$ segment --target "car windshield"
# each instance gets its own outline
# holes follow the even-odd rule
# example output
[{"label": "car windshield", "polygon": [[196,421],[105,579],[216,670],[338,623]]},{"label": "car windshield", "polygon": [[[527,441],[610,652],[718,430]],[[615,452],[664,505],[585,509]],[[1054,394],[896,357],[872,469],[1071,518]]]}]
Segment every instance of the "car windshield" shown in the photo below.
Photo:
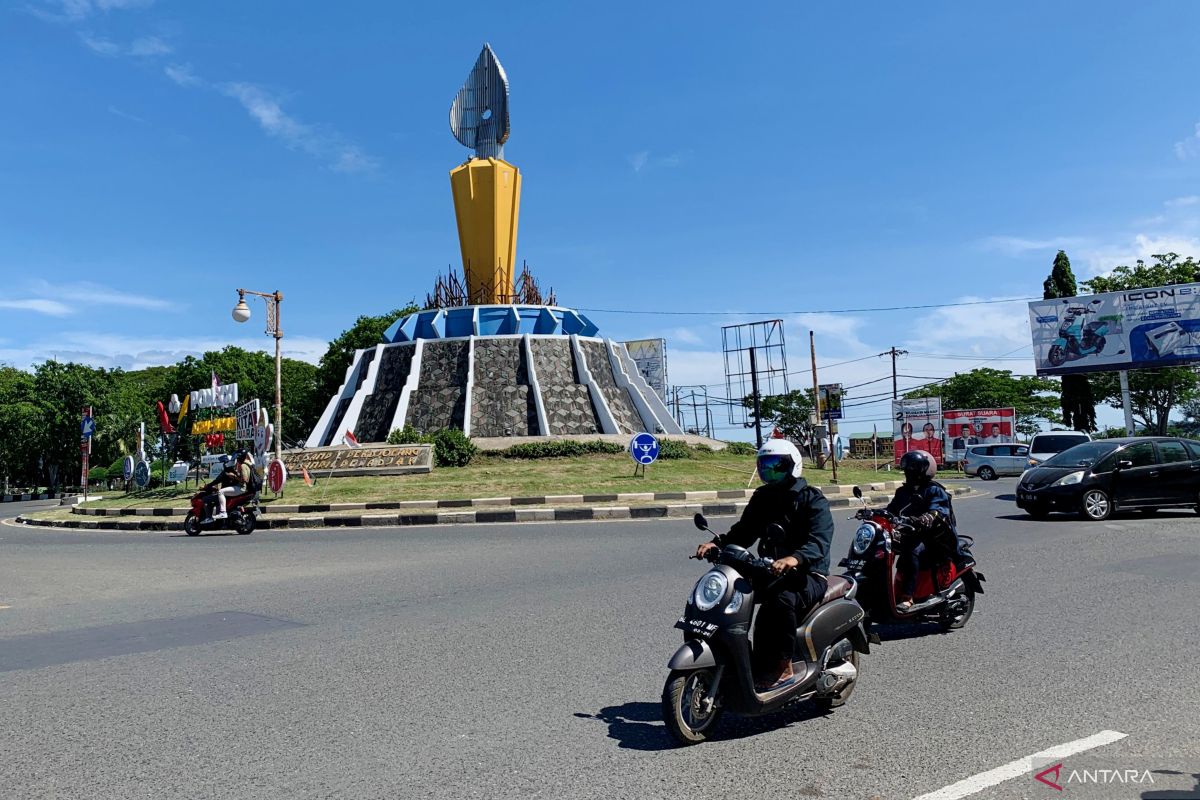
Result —
[{"label": "car windshield", "polygon": [[1038,453],[1060,453],[1081,443],[1087,441],[1078,436],[1060,435],[1062,436],[1050,435],[1038,435],[1033,444],[1032,451]]},{"label": "car windshield", "polygon": [[1043,464],[1047,466],[1076,466],[1081,464],[1092,465],[1100,458],[1116,449],[1117,445],[1110,442],[1087,442],[1070,448],[1046,460]]}]

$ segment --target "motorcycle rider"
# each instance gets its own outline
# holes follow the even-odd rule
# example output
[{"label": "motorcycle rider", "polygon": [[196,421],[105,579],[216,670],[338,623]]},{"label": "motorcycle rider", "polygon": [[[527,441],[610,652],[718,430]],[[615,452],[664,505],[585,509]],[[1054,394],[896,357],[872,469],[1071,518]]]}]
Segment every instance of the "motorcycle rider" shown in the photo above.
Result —
[{"label": "motorcycle rider", "polygon": [[934,480],[936,473],[936,462],[927,452],[915,450],[903,455],[899,465],[905,476],[904,485],[899,488],[887,509],[892,514],[903,515],[911,519],[914,529],[901,539],[898,550],[897,567],[901,585],[897,595],[897,610],[903,612],[912,607],[920,558],[929,544],[935,544],[953,552],[956,567],[960,573],[975,563],[966,544],[958,534],[951,498],[944,486]]},{"label": "motorcycle rider", "polygon": [[[763,601],[758,613],[755,632],[756,690],[776,688],[794,678],[792,663],[796,641],[797,619],[822,598],[826,590],[830,548],[834,527],[827,500],[819,490],[809,485],[802,476],[802,458],[796,446],[784,439],[769,439],[757,452],[757,471],[764,484],[754,492],[740,518],[726,534],[716,536],[696,549],[696,558],[702,558],[713,549],[730,544],[748,547],[759,539],[759,555],[774,559],[770,570],[781,577],[779,583]],[[785,531],[779,538],[769,538],[764,535],[771,523],[778,523]]]},{"label": "motorcycle rider", "polygon": [[202,491],[210,491],[217,487],[218,513],[213,515],[212,520],[224,519],[228,518],[227,507],[227,498],[244,493],[250,481],[250,452],[242,450],[238,453],[235,462],[226,466],[216,478],[204,487]]}]

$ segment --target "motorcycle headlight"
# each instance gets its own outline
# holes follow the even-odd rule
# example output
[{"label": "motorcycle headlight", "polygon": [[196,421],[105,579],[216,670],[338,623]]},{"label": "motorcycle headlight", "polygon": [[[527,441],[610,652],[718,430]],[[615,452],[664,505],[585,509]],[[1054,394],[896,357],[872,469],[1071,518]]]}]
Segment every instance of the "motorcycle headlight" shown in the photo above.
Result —
[{"label": "motorcycle headlight", "polygon": [[738,612],[744,600],[745,595],[740,591],[735,590],[730,601],[724,610],[724,614],[734,614]]},{"label": "motorcycle headlight", "polygon": [[875,530],[874,526],[865,523],[857,529],[852,546],[853,552],[860,555],[866,552],[875,537]]},{"label": "motorcycle headlight", "polygon": [[700,611],[707,611],[716,606],[723,596],[728,586],[728,581],[725,575],[718,571],[709,571],[699,580],[694,591],[693,603]]},{"label": "motorcycle headlight", "polygon": [[1053,483],[1052,486],[1067,486],[1077,484],[1081,482],[1084,475],[1084,471],[1077,471],[1064,476]]}]

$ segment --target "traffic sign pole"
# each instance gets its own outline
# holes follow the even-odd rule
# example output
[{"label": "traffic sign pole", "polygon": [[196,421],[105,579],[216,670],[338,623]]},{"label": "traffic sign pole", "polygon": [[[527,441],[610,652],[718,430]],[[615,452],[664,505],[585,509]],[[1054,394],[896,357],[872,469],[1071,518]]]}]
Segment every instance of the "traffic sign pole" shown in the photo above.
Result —
[{"label": "traffic sign pole", "polygon": [[91,437],[94,431],[94,423],[91,406],[84,406],[82,410],[81,433],[81,443],[82,465],[81,485],[85,503],[88,498],[90,453]]}]

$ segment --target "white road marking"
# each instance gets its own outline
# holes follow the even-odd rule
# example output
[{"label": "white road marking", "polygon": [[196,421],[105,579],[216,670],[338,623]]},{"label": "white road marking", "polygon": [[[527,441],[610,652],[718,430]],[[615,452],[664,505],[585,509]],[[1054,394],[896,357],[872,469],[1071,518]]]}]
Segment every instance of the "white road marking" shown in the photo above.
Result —
[{"label": "white road marking", "polygon": [[1092,736],[1055,746],[988,771],[970,777],[933,792],[921,795],[913,800],[958,800],[1016,777],[1027,776],[1031,778],[1035,760],[1064,758],[1068,756],[1113,743],[1127,737],[1127,734],[1110,730],[1105,730]]}]

